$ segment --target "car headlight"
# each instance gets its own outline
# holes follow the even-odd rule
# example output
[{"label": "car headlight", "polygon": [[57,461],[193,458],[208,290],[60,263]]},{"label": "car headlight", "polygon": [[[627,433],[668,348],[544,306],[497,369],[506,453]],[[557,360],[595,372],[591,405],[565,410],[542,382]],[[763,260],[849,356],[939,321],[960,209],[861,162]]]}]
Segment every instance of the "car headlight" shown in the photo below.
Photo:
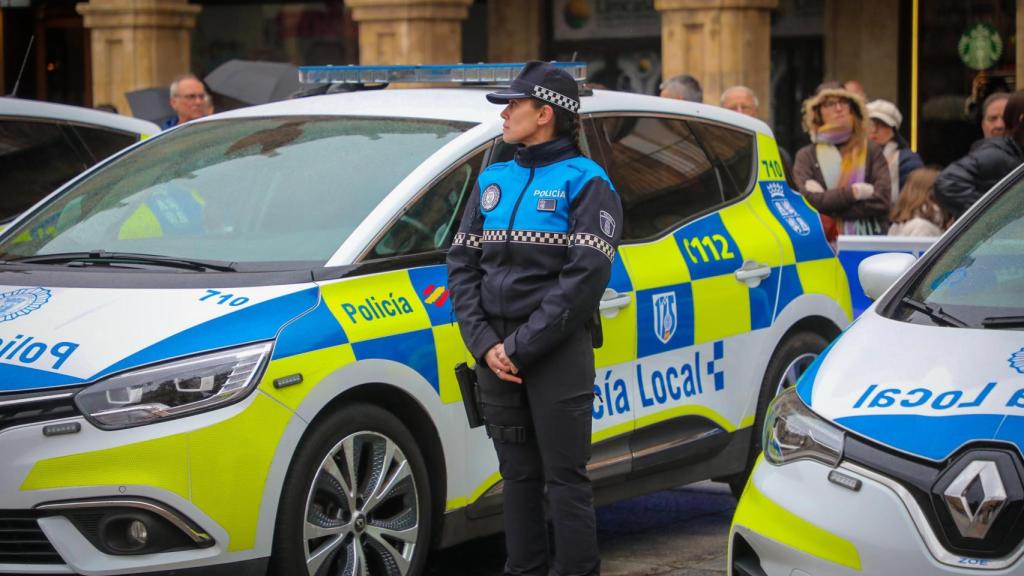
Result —
[{"label": "car headlight", "polygon": [[839,463],[843,449],[844,433],[838,428],[812,412],[799,397],[793,387],[779,394],[770,406],[766,417],[763,442],[765,458],[771,463],[779,465],[803,459],[812,459],[834,467]]},{"label": "car headlight", "polygon": [[269,342],[201,355],[152,366],[112,376],[85,389],[76,395],[75,402],[81,412],[93,423],[104,430],[133,427],[218,407],[242,399],[255,387],[271,348]]}]

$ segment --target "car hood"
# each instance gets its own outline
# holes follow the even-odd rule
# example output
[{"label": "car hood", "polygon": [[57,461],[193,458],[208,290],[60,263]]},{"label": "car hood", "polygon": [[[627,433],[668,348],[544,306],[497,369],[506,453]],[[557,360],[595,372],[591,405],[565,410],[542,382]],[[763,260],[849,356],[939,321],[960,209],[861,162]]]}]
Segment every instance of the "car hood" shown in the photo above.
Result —
[{"label": "car hood", "polygon": [[886,319],[870,310],[841,335],[811,366],[797,385],[800,397],[816,413],[861,436],[911,454],[938,461],[944,460],[966,443],[978,440],[992,440],[1011,443],[1024,451],[1024,332],[1008,330],[983,330],[925,326]]},{"label": "car hood", "polygon": [[314,284],[212,290],[202,289],[132,289],[0,286],[0,393],[81,384],[130,368],[205,351],[274,338],[286,323],[316,306],[320,296]]}]

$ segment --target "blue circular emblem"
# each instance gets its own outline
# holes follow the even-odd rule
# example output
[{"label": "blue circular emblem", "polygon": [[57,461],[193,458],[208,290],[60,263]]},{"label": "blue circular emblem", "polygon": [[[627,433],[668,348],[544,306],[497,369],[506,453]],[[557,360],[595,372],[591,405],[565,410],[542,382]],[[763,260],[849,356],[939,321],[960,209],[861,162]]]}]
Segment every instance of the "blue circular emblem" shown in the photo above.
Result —
[{"label": "blue circular emblem", "polygon": [[1019,373],[1024,374],[1024,346],[1021,349],[1013,353],[1008,360],[1010,367],[1017,371]]},{"label": "blue circular emblem", "polygon": [[40,308],[49,301],[51,294],[49,289],[38,287],[36,288],[24,288],[0,294],[0,322],[8,321],[28,314]]},{"label": "blue circular emblem", "polygon": [[487,186],[482,195],[481,202],[481,206],[483,210],[490,211],[499,203],[501,195],[500,187],[496,184],[492,184]]}]

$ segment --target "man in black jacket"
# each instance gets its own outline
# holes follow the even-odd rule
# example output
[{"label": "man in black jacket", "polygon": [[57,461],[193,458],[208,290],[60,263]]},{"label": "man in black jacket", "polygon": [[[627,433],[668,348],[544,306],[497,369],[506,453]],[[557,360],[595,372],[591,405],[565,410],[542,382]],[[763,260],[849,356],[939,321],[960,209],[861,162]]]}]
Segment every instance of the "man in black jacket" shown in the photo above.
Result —
[{"label": "man in black jacket", "polygon": [[1024,92],[1018,91],[1009,96],[1004,112],[1005,136],[986,139],[966,156],[952,163],[942,171],[935,183],[935,193],[937,201],[957,218],[969,209],[980,197],[1005,176],[1024,161],[1024,126],[1021,121],[1024,117]]}]

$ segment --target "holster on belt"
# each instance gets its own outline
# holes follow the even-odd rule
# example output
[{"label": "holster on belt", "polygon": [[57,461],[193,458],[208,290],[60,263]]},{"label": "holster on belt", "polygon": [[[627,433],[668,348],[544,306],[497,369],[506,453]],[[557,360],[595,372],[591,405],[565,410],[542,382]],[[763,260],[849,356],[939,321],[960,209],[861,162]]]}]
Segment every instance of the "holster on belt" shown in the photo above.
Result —
[{"label": "holster on belt", "polygon": [[484,422],[481,416],[480,400],[478,389],[477,377],[475,371],[464,362],[455,366],[455,373],[458,384],[459,385],[468,422],[470,428],[474,428],[482,426]]},{"label": "holster on belt", "polygon": [[596,309],[590,322],[590,326],[592,341],[592,347],[596,349],[603,347],[603,333],[602,320],[599,309]]}]

